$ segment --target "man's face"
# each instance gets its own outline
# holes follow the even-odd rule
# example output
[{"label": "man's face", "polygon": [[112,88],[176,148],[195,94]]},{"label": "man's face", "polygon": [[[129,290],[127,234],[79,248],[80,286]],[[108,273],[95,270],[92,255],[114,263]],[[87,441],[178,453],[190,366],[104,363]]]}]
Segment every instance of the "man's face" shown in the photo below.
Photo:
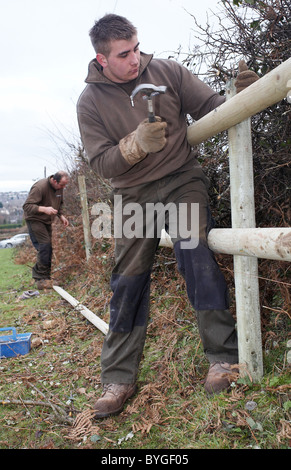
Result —
[{"label": "man's face", "polygon": [[69,181],[67,177],[62,177],[60,181],[61,182],[58,182],[52,178],[51,180],[51,184],[55,190],[57,190],[64,189],[68,183]]},{"label": "man's face", "polygon": [[97,54],[97,60],[102,66],[104,75],[112,81],[116,83],[125,83],[135,79],[138,76],[140,63],[140,56],[139,43],[136,35],[129,40],[121,40],[111,41],[111,49],[109,54],[106,58],[103,54]]}]

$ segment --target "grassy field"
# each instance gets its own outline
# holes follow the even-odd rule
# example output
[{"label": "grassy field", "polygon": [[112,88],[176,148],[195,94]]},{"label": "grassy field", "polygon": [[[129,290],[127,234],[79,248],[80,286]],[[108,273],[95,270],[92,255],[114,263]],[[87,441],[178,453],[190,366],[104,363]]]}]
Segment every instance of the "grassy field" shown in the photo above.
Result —
[{"label": "grassy field", "polygon": [[[100,393],[100,358],[103,334],[98,330],[54,291],[40,292],[38,296],[23,300],[18,298],[25,291],[33,288],[30,270],[34,253],[27,249],[26,258],[15,249],[0,250],[0,311],[1,327],[15,326],[19,333],[32,332],[33,347],[27,355],[0,359],[0,449],[115,449],[184,449],[188,451],[198,449],[289,449],[291,441],[290,414],[290,367],[286,362],[289,318],[278,318],[274,311],[264,345],[264,377],[261,383],[255,385],[247,378],[239,379],[230,392],[207,398],[204,391],[203,382],[208,366],[203,354],[195,320],[187,301],[183,283],[178,277],[170,257],[167,264],[158,259],[153,273],[150,322],[138,383],[140,392],[128,402],[122,414],[99,421],[92,420],[91,407]],[[108,281],[111,259],[108,246],[101,246],[95,252],[93,261],[87,264],[83,261],[78,267],[59,275],[63,288],[107,322],[110,296]],[[175,283],[174,291],[169,285]]]}]

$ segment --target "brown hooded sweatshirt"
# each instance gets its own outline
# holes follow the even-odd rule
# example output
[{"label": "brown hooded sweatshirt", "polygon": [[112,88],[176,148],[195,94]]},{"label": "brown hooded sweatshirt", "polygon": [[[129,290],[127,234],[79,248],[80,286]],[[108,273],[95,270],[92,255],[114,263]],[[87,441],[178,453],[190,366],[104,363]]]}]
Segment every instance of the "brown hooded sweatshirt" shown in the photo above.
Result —
[{"label": "brown hooded sweatshirt", "polygon": [[[77,104],[77,113],[81,137],[92,168],[103,178],[110,179],[113,187],[117,188],[130,187],[156,180],[168,175],[183,171],[195,167],[198,178],[204,178],[202,170],[196,158],[196,152],[190,146],[187,140],[187,114],[196,121],[224,102],[224,98],[215,92],[184,67],[172,60],[162,59],[154,59],[152,55],[141,53],[140,73],[137,79],[125,85],[114,83],[105,77],[96,59],[92,60],[89,65],[88,75],[85,81],[87,85],[80,97]],[[135,96],[133,107],[130,100],[130,95],[135,87],[142,83],[150,83],[158,86],[162,85],[167,87],[166,93],[154,97],[155,114],[167,122],[167,143],[163,150],[157,153],[150,153],[141,161],[132,166],[126,162],[119,149],[119,141],[136,129],[139,124],[147,117],[147,104],[140,93]]]}]

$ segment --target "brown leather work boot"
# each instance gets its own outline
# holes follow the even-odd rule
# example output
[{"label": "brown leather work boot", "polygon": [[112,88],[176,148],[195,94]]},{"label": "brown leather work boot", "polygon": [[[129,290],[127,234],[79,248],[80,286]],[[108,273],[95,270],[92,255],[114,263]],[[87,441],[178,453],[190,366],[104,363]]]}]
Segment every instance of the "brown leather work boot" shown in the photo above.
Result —
[{"label": "brown leather work boot", "polygon": [[104,384],[103,388],[103,392],[101,396],[97,401],[93,407],[96,412],[94,416],[95,419],[107,417],[111,415],[115,415],[120,413],[124,406],[125,401],[136,393],[137,388],[136,384]]},{"label": "brown leather work boot", "polygon": [[53,285],[53,281],[49,279],[41,279],[36,281],[37,289],[39,290],[52,289]]},{"label": "brown leather work boot", "polygon": [[237,380],[239,371],[237,365],[233,365],[226,362],[216,362],[211,364],[206,379],[205,384],[205,388],[206,392],[210,395],[221,392],[221,391],[229,389],[231,383]]}]

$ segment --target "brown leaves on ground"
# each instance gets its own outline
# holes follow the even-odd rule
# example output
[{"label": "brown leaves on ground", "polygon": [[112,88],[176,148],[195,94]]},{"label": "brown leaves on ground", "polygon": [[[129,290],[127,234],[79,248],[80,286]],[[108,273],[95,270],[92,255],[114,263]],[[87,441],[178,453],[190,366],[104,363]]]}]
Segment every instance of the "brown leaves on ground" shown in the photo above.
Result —
[{"label": "brown leaves on ground", "polygon": [[69,431],[67,438],[74,441],[78,441],[83,440],[84,436],[89,437],[99,433],[101,428],[93,424],[94,410],[88,409],[78,414],[72,426]]}]

